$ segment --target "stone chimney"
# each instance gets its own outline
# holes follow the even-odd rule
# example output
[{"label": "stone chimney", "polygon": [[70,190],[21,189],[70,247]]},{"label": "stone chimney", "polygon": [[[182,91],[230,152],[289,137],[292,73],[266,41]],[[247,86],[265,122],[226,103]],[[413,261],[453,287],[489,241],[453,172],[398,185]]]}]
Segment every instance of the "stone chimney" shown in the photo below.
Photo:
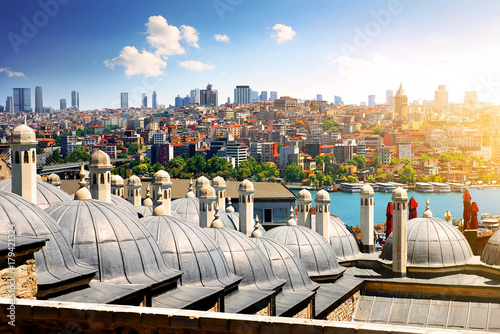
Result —
[{"label": "stone chimney", "polygon": [[226,206],[225,199],[226,201],[226,188],[227,186],[225,181],[222,177],[218,176],[212,180],[212,185],[215,190],[217,194],[217,199],[219,210],[225,210]]},{"label": "stone chimney", "polygon": [[330,204],[331,200],[328,192],[324,190],[320,190],[316,195],[315,201],[316,205],[315,213],[316,219],[316,232],[323,236],[327,240],[329,241],[329,228],[330,208]]},{"label": "stone chimney", "polygon": [[364,253],[374,253],[374,193],[373,189],[369,184],[365,184],[362,188],[360,195],[361,202],[360,205],[360,216],[361,238],[361,251]]},{"label": "stone chimney", "polygon": [[199,198],[200,206],[199,215],[200,213],[199,219],[199,223],[200,227],[210,227],[214,218],[214,214],[216,209],[217,199],[216,193],[215,189],[208,184],[206,184],[201,188],[199,190]]},{"label": "stone chimney", "polygon": [[165,170],[160,170],[154,174],[152,180],[152,187],[154,204],[157,204],[158,197],[158,193],[162,193],[162,204],[165,208],[167,213],[165,214],[170,215],[171,213],[171,197],[172,199],[171,188],[172,184],[170,176]]},{"label": "stone chimney", "polygon": [[93,199],[96,199],[110,203],[111,201],[111,172],[112,165],[111,165],[109,156],[103,151],[97,150],[91,155],[89,165],[90,186],[90,190]]},{"label": "stone chimney", "polygon": [[26,118],[24,124],[19,125],[13,130],[12,139],[10,146],[11,150],[12,182],[12,192],[37,205],[37,192],[36,149],[37,143],[35,131],[26,124]]},{"label": "stone chimney", "polygon": [[128,201],[132,203],[135,206],[141,206],[142,190],[142,183],[139,177],[135,175],[132,175],[127,181],[127,189]]},{"label": "stone chimney", "polygon": [[312,217],[311,213],[312,205],[311,206],[312,201],[312,197],[310,192],[306,189],[302,189],[297,196],[297,225],[304,226],[308,228],[312,227],[311,223]]},{"label": "stone chimney", "polygon": [[393,261],[392,266],[393,272],[396,277],[405,277],[407,269],[407,237],[406,233],[407,217],[407,203],[408,198],[406,190],[401,187],[394,190],[392,195],[393,205],[393,229],[392,236],[393,234],[392,255]]},{"label": "stone chimney", "polygon": [[254,214],[254,194],[255,190],[252,182],[246,179],[239,185],[238,191],[239,193],[239,220],[240,222],[239,231],[247,235],[247,236],[251,236],[254,224],[253,220]]}]

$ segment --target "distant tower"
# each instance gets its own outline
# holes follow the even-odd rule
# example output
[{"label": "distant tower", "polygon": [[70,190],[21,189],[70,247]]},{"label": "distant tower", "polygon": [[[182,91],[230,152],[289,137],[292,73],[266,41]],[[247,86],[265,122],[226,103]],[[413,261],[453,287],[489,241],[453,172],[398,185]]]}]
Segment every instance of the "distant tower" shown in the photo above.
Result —
[{"label": "distant tower", "polygon": [[408,198],[406,190],[400,187],[399,187],[392,193],[393,207],[393,230],[392,234],[393,236],[392,256],[393,260],[392,269],[395,276],[402,277],[406,277],[407,249],[407,238],[406,234],[407,216],[407,207],[406,207]]},{"label": "distant tower", "polygon": [[142,188],[142,184],[140,179],[138,176],[134,175],[127,180],[127,193],[128,201],[134,205],[135,206],[141,206],[141,199],[142,195],[141,192]]},{"label": "distant tower", "polygon": [[364,253],[373,253],[374,251],[374,189],[368,184],[364,184],[360,193],[361,200],[360,215],[361,237],[361,251]]},{"label": "distant tower", "polygon": [[448,100],[448,92],[445,85],[438,85],[438,90],[435,91],[435,103],[437,107],[443,110],[447,110],[449,101]]},{"label": "distant tower", "polygon": [[308,228],[312,228],[311,219],[312,215],[311,211],[312,207],[311,202],[312,204],[312,197],[310,192],[306,189],[302,189],[297,196],[297,225],[304,226]]},{"label": "distant tower", "polygon": [[37,143],[35,131],[27,125],[25,120],[25,123],[16,127],[13,131],[12,137],[12,141],[10,146],[11,150],[12,168],[12,192],[20,196],[33,203],[37,204],[37,192],[36,155],[36,149]]},{"label": "distant tower", "polygon": [[146,93],[143,93],[142,96],[142,103],[141,107],[143,108],[147,108],[147,97]]},{"label": "distant tower", "polygon": [[7,96],[6,103],[6,112],[11,114],[14,113],[14,106],[13,97],[11,96]]},{"label": "distant tower", "polygon": [[395,101],[395,117],[396,117],[398,121],[403,122],[401,121],[407,120],[408,114],[408,100],[407,96],[406,96],[403,88],[402,83],[401,83],[398,91],[394,99]]},{"label": "distant tower", "polygon": [[239,195],[239,216],[240,222],[239,231],[248,236],[251,236],[254,224],[253,220],[254,214],[254,194],[255,190],[252,182],[246,179],[239,185],[238,191]]},{"label": "distant tower", "polygon": [[394,99],[393,90],[387,90],[386,93],[386,104],[389,105],[394,105]]},{"label": "distant tower", "polygon": [[156,91],[153,91],[152,98],[152,108],[155,109],[157,108],[157,95]]},{"label": "distant tower", "polygon": [[79,109],[79,92],[75,90],[71,92],[71,95],[72,107],[75,107],[78,111]]},{"label": "distant tower", "polygon": [[200,214],[199,221],[200,227],[210,227],[212,222],[214,219],[214,215],[216,208],[217,201],[217,197],[216,192],[214,188],[208,184],[206,184],[200,189],[199,194],[200,207],[199,210]]},{"label": "distant tower", "polygon": [[216,176],[212,181],[212,185],[215,190],[217,195],[218,209],[221,210],[225,210],[226,190],[227,186],[225,180],[220,176]]},{"label": "distant tower", "polygon": [[374,107],[376,103],[375,100],[375,95],[369,95],[368,98],[368,107]]},{"label": "distant tower", "polygon": [[44,112],[43,111],[43,102],[42,87],[40,86],[36,86],[35,89],[35,112],[40,113]]},{"label": "distant tower", "polygon": [[330,204],[331,200],[328,192],[324,190],[320,190],[316,195],[315,201],[316,205],[315,213],[316,219],[316,232],[323,236],[325,239],[329,240],[329,226],[330,208]]},{"label": "distant tower", "polygon": [[96,150],[91,156],[89,164],[90,187],[90,191],[93,199],[96,199],[107,202],[111,202],[111,168],[113,167],[110,162],[110,157],[104,151]]},{"label": "distant tower", "polygon": [[60,99],[60,110],[65,110],[67,107],[67,103],[66,99]]},{"label": "distant tower", "polygon": [[121,109],[128,109],[128,92],[122,92],[121,95]]}]

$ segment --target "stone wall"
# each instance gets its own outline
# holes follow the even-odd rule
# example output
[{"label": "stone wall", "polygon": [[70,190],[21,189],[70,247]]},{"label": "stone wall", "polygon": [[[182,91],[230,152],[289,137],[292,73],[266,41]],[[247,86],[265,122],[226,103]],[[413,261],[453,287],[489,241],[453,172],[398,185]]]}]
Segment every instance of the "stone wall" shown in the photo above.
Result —
[{"label": "stone wall", "polygon": [[[35,259],[28,259],[23,264],[12,269],[10,268],[6,268],[0,271],[0,298],[9,298],[12,290],[14,290],[16,298],[25,299],[35,299],[37,291],[37,276],[35,272]],[[15,282],[15,289],[13,289],[14,287],[11,282]]]},{"label": "stone wall", "polygon": [[333,321],[351,321],[356,307],[356,305],[360,295],[360,292],[358,291],[350,297],[347,300],[328,315],[326,320]]}]

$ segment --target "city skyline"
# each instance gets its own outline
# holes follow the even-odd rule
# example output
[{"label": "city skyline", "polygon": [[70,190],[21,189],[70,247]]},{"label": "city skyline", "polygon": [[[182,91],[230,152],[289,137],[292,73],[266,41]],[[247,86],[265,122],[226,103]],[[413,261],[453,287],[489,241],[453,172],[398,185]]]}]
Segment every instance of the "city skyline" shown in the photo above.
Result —
[{"label": "city skyline", "polygon": [[[1,50],[6,50],[0,62],[0,100],[5,101],[15,87],[43,87],[44,107],[57,107],[61,98],[69,100],[72,88],[83,94],[80,109],[120,108],[120,92],[129,92],[130,107],[140,107],[142,92],[150,96],[157,90],[158,104],[172,105],[177,94],[204,87],[209,83],[216,87],[222,102],[233,95],[234,86],[241,84],[248,85],[258,91],[278,91],[280,95],[313,100],[318,92],[322,92],[324,99],[333,102],[335,96],[341,96],[345,104],[358,104],[369,95],[375,95],[377,101],[383,102],[386,90],[396,90],[402,79],[409,100],[433,100],[438,84],[447,86],[450,102],[463,103],[465,91],[478,91],[478,101],[500,103],[500,72],[494,68],[500,37],[495,34],[496,12],[500,4],[492,1],[468,2],[463,1],[443,3],[399,1],[316,2],[304,7],[304,2],[292,1],[283,6],[279,3],[265,4],[267,10],[263,12],[253,4],[238,1],[229,6],[225,1],[168,4],[158,1],[146,1],[143,5],[131,8],[120,6],[120,15],[109,15],[116,7],[116,2],[100,3],[92,1],[84,3],[69,2],[62,4],[55,0],[25,5],[12,4],[8,16],[3,18],[0,26],[5,36],[0,43]],[[97,23],[91,28],[82,23],[92,15]]]}]

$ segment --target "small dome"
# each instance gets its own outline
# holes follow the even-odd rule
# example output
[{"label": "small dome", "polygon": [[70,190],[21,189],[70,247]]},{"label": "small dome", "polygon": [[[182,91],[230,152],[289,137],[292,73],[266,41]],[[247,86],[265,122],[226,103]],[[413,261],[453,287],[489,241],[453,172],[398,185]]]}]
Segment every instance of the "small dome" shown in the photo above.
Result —
[{"label": "small dome", "polygon": [[196,180],[195,185],[196,188],[200,188],[204,186],[205,185],[210,185],[210,182],[208,178],[204,176],[201,176]]},{"label": "small dome", "polygon": [[238,189],[239,191],[252,192],[254,191],[254,186],[252,182],[247,179],[244,179],[240,184]]},{"label": "small dome", "polygon": [[122,187],[124,186],[124,182],[123,178],[119,175],[112,175],[111,180],[111,185],[117,187]]},{"label": "small dome", "polygon": [[290,290],[298,292],[306,290],[312,291],[317,289],[319,285],[313,282],[308,275],[307,269],[301,259],[291,250],[285,245],[273,239],[265,237],[253,238],[252,239],[265,255],[271,264],[272,269],[276,277],[282,280],[287,281],[283,288],[285,290]]},{"label": "small dome", "polygon": [[481,261],[489,265],[500,265],[500,231],[497,231],[490,237],[482,253],[481,257]]},{"label": "small dome", "polygon": [[14,128],[12,135],[12,142],[33,143],[37,143],[35,131],[30,127],[25,124],[22,124]]},{"label": "small dome", "polygon": [[226,188],[226,184],[225,179],[220,176],[216,176],[212,181],[212,187],[217,188]]},{"label": "small dome", "polygon": [[310,229],[302,226],[292,226],[288,225],[274,228],[266,232],[266,237],[273,239],[284,244],[293,251],[300,257],[308,271],[310,277],[317,280],[329,280],[334,279],[341,275],[345,269],[339,265],[335,252],[331,245],[321,235]]},{"label": "small dome", "polygon": [[323,190],[318,191],[316,195],[315,202],[329,203],[331,201],[330,196],[328,192],[322,189]]},{"label": "small dome", "polygon": [[[44,209],[61,202],[72,200],[72,198],[69,194],[57,187],[47,182],[41,181],[37,181],[37,206],[42,209]],[[0,189],[7,192],[11,192],[12,183],[12,179],[6,179],[0,181]]]},{"label": "small dome", "polygon": [[94,166],[107,167],[111,166],[110,158],[108,154],[100,150],[96,150],[91,156],[90,159],[89,166]]},{"label": "small dome", "polygon": [[360,190],[360,195],[367,196],[374,196],[374,191],[371,185],[369,184],[364,184],[362,187],[361,192]]},{"label": "small dome", "polygon": [[392,200],[394,201],[398,200],[399,201],[406,201],[408,200],[407,191],[401,187],[397,187],[393,192],[392,196]]},{"label": "small dome", "polygon": [[212,186],[208,185],[204,185],[199,191],[199,197],[210,198],[215,197],[216,199],[217,195],[217,194],[215,190]]},{"label": "small dome", "polygon": [[[183,219],[198,226],[199,226],[199,211],[200,203],[198,198],[194,197],[185,197],[171,201],[171,211]],[[219,210],[220,219],[223,223],[224,227],[235,230],[238,230],[239,224],[239,220],[235,221],[234,214],[227,213],[223,210]]]},{"label": "small dome", "polygon": [[137,176],[136,175],[132,175],[127,181],[127,186],[131,186],[136,187],[137,185],[137,187],[142,185],[141,179]]},{"label": "small dome", "polygon": [[236,275],[243,277],[243,279],[239,286],[243,288],[250,287],[256,287],[260,290],[267,291],[278,289],[285,284],[285,281],[280,281],[275,277],[268,259],[258,246],[245,235],[237,231],[224,228],[205,228],[204,230],[213,238],[221,249],[229,266],[229,270]]},{"label": "small dome", "polygon": [[312,202],[312,197],[310,192],[306,189],[301,189],[303,190],[300,190],[297,196],[297,201],[310,202]]},{"label": "small dome", "polygon": [[164,170],[160,170],[153,174],[152,183],[169,183],[171,182],[171,178],[169,174],[169,173]]},{"label": "small dome", "polygon": [[70,201],[53,206],[46,210],[56,221],[72,248],[76,257],[89,264],[99,271],[95,278],[102,282],[111,282],[119,284],[152,284],[174,278],[181,274],[167,267],[162,258],[159,248],[152,235],[137,218],[125,212],[120,208],[110,203],[92,199],[81,201]]},{"label": "small dome", "polygon": [[0,191],[0,217],[2,217],[2,222],[0,225],[0,234],[5,235],[9,234],[10,225],[14,226],[16,236],[35,237],[46,239],[46,245],[40,250],[34,253],[36,264],[36,273],[38,277],[38,287],[40,293],[48,287],[53,290],[55,285],[65,284],[65,289],[68,283],[62,283],[65,281],[76,281],[81,280],[83,276],[90,276],[89,280],[94,276],[95,272],[92,268],[85,264],[77,261],[67,241],[53,219],[45,212],[36,205],[13,193],[4,191]]},{"label": "small dome", "polygon": [[[407,262],[408,266],[424,267],[446,267],[463,265],[469,261],[473,255],[470,247],[465,237],[452,225],[441,219],[431,217],[429,218],[416,218],[412,219],[407,222]],[[381,259],[392,261],[392,253],[393,233],[391,233],[386,241],[380,257]]]},{"label": "small dome", "polygon": [[60,177],[56,174],[52,174],[47,177],[47,182],[53,185],[60,185],[61,183]]},{"label": "small dome", "polygon": [[137,209],[132,203],[125,199],[119,196],[112,194],[111,195],[111,203],[117,206],[118,207],[122,210],[134,216],[134,217],[138,217],[138,211]]},{"label": "small dome", "polygon": [[226,286],[234,284],[240,279],[230,272],[228,266],[227,262],[221,249],[211,237],[201,228],[180,218],[169,216],[150,216],[152,217],[142,218],[141,221],[149,230],[158,244],[164,261],[168,265],[172,268],[182,271],[181,284],[200,284],[207,287],[213,287]]}]

